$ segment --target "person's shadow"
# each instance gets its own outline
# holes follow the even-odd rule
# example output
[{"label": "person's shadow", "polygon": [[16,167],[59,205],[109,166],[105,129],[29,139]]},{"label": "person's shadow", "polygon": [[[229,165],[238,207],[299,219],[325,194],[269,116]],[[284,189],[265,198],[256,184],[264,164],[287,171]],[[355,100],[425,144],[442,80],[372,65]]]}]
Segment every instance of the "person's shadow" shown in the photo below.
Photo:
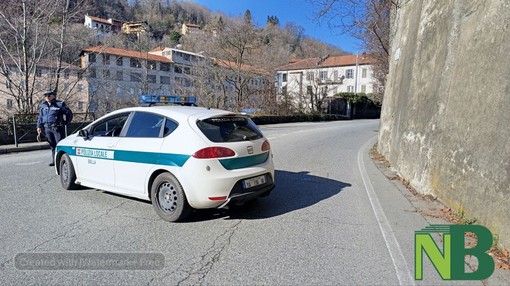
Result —
[{"label": "person's shadow", "polygon": [[327,178],[310,175],[308,171],[296,172],[283,171],[277,170],[275,173],[275,182],[276,186],[269,196],[259,198],[252,202],[249,202],[244,205],[231,207],[227,210],[216,210],[196,211],[185,221],[189,222],[206,220],[217,218],[223,216],[233,219],[263,219],[277,216],[301,209],[309,207],[333,196],[339,193],[346,187],[352,186],[351,184]]}]

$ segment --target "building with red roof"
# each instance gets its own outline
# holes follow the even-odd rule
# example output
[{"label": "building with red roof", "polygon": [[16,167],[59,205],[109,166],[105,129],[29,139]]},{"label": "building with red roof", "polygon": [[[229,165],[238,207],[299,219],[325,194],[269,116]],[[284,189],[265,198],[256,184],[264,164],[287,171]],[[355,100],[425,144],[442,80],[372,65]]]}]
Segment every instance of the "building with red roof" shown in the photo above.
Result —
[{"label": "building with red roof", "polygon": [[345,92],[362,93],[372,93],[377,88],[377,84],[373,76],[372,64],[376,61],[366,54],[357,54],[353,55],[329,56],[293,60],[287,64],[282,66],[277,69],[276,80],[277,93],[281,99],[283,96],[292,98],[294,102],[302,106],[310,106],[310,101],[311,93],[317,93],[319,98],[328,99],[332,99],[336,94]]}]

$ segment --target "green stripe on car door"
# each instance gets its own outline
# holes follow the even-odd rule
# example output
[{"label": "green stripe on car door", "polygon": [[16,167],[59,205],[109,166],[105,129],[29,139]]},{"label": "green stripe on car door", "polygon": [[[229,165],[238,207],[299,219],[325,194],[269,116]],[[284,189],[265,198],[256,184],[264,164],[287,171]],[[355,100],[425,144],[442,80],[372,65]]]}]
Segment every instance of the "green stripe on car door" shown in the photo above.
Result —
[{"label": "green stripe on car door", "polygon": [[[153,152],[130,151],[122,150],[113,150],[81,147],[61,146],[57,146],[57,152],[63,151],[72,156],[76,156],[109,160],[112,160],[112,159],[95,156],[94,154],[101,154],[105,152],[114,152],[113,160],[126,162],[140,163],[160,165],[175,166],[182,167],[191,156],[182,154],[159,153]],[[85,152],[81,154],[77,154],[76,149],[87,150],[91,150],[96,152]]]}]

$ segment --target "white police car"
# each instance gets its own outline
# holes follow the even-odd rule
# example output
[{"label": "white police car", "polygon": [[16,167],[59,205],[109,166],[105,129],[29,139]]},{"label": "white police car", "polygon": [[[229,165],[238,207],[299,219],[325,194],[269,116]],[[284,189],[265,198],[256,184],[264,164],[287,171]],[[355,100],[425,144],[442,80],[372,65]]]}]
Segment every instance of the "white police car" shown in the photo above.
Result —
[{"label": "white police car", "polygon": [[[126,108],[112,112],[98,119],[77,133],[70,135],[58,143],[55,156],[56,170],[65,189],[71,189],[79,185],[98,189],[151,201],[158,215],[166,221],[177,221],[186,217],[192,209],[221,208],[233,203],[242,203],[260,196],[268,195],[274,186],[274,167],[269,142],[251,120],[245,116],[227,111],[185,106],[154,106]],[[147,101],[175,101],[175,98],[150,96],[141,99]]]}]

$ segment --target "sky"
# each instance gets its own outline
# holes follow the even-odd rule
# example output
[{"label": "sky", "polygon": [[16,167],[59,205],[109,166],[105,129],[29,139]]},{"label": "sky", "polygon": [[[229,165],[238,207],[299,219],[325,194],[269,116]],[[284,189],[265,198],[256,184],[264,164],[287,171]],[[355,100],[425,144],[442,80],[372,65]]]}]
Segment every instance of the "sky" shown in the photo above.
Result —
[{"label": "sky", "polygon": [[293,23],[304,28],[304,33],[308,36],[337,47],[348,53],[357,53],[361,49],[361,45],[360,41],[349,36],[333,30],[329,28],[326,22],[319,22],[314,19],[318,9],[306,0],[187,0],[187,2],[194,2],[206,7],[213,12],[220,12],[231,17],[242,17],[248,8],[250,11],[255,25],[262,27],[265,25],[268,16],[276,16],[279,20],[281,28],[287,23]]}]

